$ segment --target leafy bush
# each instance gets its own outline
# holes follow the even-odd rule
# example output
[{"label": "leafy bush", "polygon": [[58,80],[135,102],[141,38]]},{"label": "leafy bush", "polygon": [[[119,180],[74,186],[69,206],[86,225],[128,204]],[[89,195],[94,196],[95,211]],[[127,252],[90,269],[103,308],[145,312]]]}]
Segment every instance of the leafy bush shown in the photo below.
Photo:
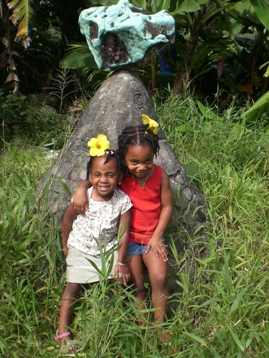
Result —
[{"label": "leafy bush", "polygon": [[4,142],[9,142],[16,137],[22,138],[35,145],[41,145],[56,149],[61,149],[66,141],[68,135],[70,135],[71,128],[68,121],[61,121],[59,115],[55,113],[47,113],[39,108],[33,107],[28,104],[26,97],[17,97],[12,94],[7,94],[7,95],[0,91],[0,118],[2,119],[3,129],[1,136],[1,145],[2,147]]}]

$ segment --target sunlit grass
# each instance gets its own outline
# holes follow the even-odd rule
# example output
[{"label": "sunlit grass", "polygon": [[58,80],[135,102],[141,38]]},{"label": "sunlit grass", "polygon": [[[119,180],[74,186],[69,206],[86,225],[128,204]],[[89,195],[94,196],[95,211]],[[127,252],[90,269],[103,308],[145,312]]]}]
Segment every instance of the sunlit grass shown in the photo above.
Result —
[{"label": "sunlit grass", "polygon": [[[192,98],[180,99],[175,97],[158,110],[163,129],[182,163],[196,173],[195,181],[207,200],[209,219],[207,256],[192,258],[192,250],[188,250],[183,258],[174,253],[180,268],[177,281],[180,291],[171,298],[177,307],[168,326],[173,335],[171,347],[178,347],[172,356],[169,347],[157,347],[156,328],[151,324],[140,327],[137,323],[140,314],[131,297],[131,291],[126,291],[117,281],[92,285],[83,291],[76,307],[76,317],[71,326],[75,339],[81,342],[82,351],[88,357],[108,357],[119,358],[142,357],[217,357],[268,357],[269,331],[268,312],[269,262],[268,223],[269,203],[268,196],[269,138],[260,127],[245,128],[244,124],[238,122],[239,112],[231,107],[220,121],[211,121],[203,117]],[[37,185],[52,162],[46,157],[42,148],[28,146],[18,141],[8,147],[1,158],[1,184],[0,188],[1,218],[0,284],[1,294],[0,327],[0,357],[57,357],[59,352],[57,345],[53,338],[56,332],[60,301],[64,285],[64,260],[61,252],[60,234],[53,219],[49,218],[44,201],[39,202],[36,192]],[[196,262],[194,271],[186,263],[191,259]],[[190,248],[195,244],[189,236]],[[149,306],[146,312],[149,316],[152,312]]]},{"label": "sunlit grass", "polygon": [[267,289],[269,283],[267,274],[269,254],[268,231],[268,176],[269,162],[268,157],[269,137],[261,127],[246,128],[243,123],[238,122],[239,114],[236,109],[230,108],[221,121],[212,121],[204,118],[190,98],[182,99],[174,97],[170,104],[166,104],[160,111],[161,123],[175,151],[186,168],[192,168],[192,173],[196,172],[195,181],[207,200],[208,212],[211,222],[208,232],[208,255],[202,259],[197,259],[199,264],[196,273],[190,277],[183,271],[178,282],[183,291],[178,300],[179,304],[178,316],[183,320],[190,317],[191,323],[188,328],[195,336],[191,344],[189,340],[184,345],[187,353],[179,356],[216,357],[268,357],[268,319],[266,313],[269,306],[266,299]]}]

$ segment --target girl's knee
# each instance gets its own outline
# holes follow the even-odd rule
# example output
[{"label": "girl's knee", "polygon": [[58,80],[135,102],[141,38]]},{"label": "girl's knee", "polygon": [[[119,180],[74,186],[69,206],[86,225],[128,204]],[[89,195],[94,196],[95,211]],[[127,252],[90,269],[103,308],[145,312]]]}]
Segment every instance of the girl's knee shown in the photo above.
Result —
[{"label": "girl's knee", "polygon": [[151,284],[151,285],[154,289],[156,287],[160,289],[161,290],[165,290],[167,287],[167,277],[166,273],[160,273],[156,275],[153,275],[155,276],[150,278]]},{"label": "girl's knee", "polygon": [[165,270],[156,270],[152,272],[150,272],[150,278],[155,281],[166,281],[167,279],[167,271]]}]

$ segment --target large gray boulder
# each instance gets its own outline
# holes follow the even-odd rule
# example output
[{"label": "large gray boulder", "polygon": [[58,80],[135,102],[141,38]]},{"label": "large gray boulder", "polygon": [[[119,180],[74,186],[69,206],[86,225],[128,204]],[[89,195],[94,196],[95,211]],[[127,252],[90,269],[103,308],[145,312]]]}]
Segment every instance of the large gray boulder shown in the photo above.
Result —
[{"label": "large gray boulder", "polygon": [[[142,82],[132,71],[122,70],[115,73],[107,79],[95,94],[81,118],[75,131],[66,147],[62,150],[50,169],[40,184],[40,191],[49,185],[50,190],[49,205],[51,212],[61,221],[64,211],[70,201],[70,197],[55,178],[61,179],[69,188],[73,192],[81,180],[86,179],[86,164],[89,158],[89,149],[86,145],[90,138],[102,133],[106,135],[111,143],[111,148],[117,149],[117,139],[119,134],[125,126],[141,124],[141,114],[145,114],[158,121],[150,98]],[[199,191],[193,181],[188,178],[184,169],[172,149],[160,127],[159,133],[160,141],[160,152],[155,162],[160,165],[167,171],[175,197],[174,221],[178,226],[173,231],[173,239],[180,255],[184,255],[185,249],[189,247],[188,234],[197,242],[196,249],[206,245],[206,236],[204,232],[204,227],[207,221],[205,199]],[[176,261],[171,258],[171,269],[169,273],[169,280],[170,292],[175,292],[178,288],[173,275],[179,270]]]}]

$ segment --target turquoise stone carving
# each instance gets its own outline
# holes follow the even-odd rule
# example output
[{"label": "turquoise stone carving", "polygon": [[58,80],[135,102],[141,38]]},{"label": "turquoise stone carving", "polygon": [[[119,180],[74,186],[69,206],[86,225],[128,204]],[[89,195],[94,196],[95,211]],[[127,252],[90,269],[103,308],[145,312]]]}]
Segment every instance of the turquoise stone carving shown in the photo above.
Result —
[{"label": "turquoise stone carving", "polygon": [[144,62],[148,62],[154,55],[167,46],[174,42],[175,34],[175,22],[173,17],[165,10],[159,12],[155,14],[146,14],[143,9],[130,4],[127,0],[120,0],[117,5],[108,6],[92,7],[81,12],[79,19],[79,23],[82,35],[85,35],[89,48],[93,55],[98,68],[102,70],[107,71],[131,67]]}]

